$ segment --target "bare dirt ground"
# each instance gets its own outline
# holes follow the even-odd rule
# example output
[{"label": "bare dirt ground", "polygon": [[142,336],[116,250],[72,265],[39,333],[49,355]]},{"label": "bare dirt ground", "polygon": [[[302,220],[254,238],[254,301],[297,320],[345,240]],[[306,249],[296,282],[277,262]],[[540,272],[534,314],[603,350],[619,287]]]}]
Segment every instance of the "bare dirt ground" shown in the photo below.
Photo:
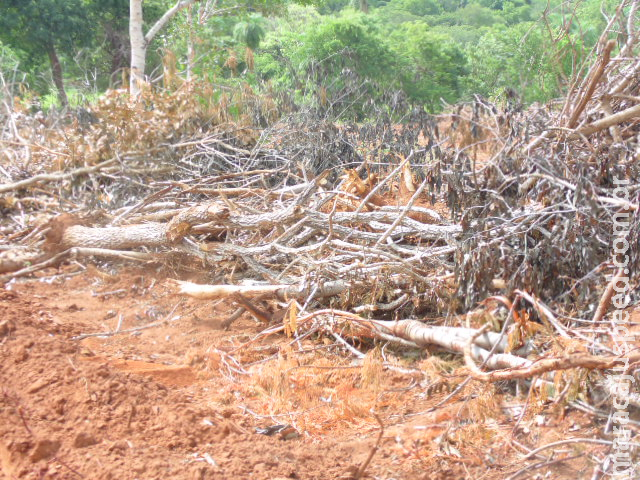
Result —
[{"label": "bare dirt ground", "polygon": [[[226,331],[219,326],[234,310],[233,304],[185,300],[170,294],[162,274],[147,270],[113,274],[92,267],[78,275],[26,281],[0,291],[0,479],[57,479],[325,479],[352,478],[371,453],[380,432],[379,420],[384,426],[383,437],[363,478],[398,479],[505,479],[522,468],[525,451],[564,438],[601,436],[602,426],[583,413],[532,399],[523,418],[517,423],[526,400],[492,386],[473,382],[442,406],[433,409],[463,377],[456,376],[457,358],[385,351],[378,353],[397,367],[382,369],[381,363],[358,364],[330,338],[312,337],[295,342],[280,333],[246,344],[267,327],[245,314]],[[606,446],[575,444],[543,453],[556,459],[576,457],[522,473],[516,478],[591,478],[594,466],[588,455],[604,456]],[[130,333],[74,339],[77,335],[130,329],[165,320],[166,324]],[[257,431],[282,423],[290,428],[268,435]]]}]

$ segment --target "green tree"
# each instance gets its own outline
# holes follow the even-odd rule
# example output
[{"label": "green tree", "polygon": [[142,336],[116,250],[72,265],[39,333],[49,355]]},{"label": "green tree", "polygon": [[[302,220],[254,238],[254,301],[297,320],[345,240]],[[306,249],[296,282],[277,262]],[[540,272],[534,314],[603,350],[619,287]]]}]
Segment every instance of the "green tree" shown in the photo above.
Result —
[{"label": "green tree", "polygon": [[442,13],[442,6],[435,0],[392,0],[386,7],[395,7],[396,9],[405,11],[417,16],[437,15]]},{"label": "green tree", "polygon": [[497,97],[507,90],[518,92],[525,103],[548,101],[561,93],[564,70],[572,67],[556,54],[562,48],[561,44],[553,44],[546,36],[544,31],[535,23],[521,23],[511,27],[494,29],[485,34],[476,45],[469,45],[467,51],[469,74],[466,79],[466,89],[469,94],[476,93],[491,97]]},{"label": "green tree", "polygon": [[395,52],[402,61],[402,66],[399,70],[401,76],[403,88],[412,101],[425,105],[427,109],[433,112],[440,109],[442,99],[450,103],[456,102],[462,94],[463,80],[466,73],[466,61],[462,50],[448,36],[430,31],[428,26],[420,21],[405,25],[394,33],[392,37]]},{"label": "green tree", "polygon": [[19,58],[11,48],[5,45],[0,42],[0,73],[4,74],[5,72],[9,72],[17,70],[19,66]]},{"label": "green tree", "polygon": [[[129,67],[130,57],[129,25],[128,21],[129,9],[129,0],[103,0],[90,2],[90,8],[97,27],[94,51],[97,58],[95,63],[99,65],[99,72],[108,76],[108,81],[101,82],[104,86],[113,84],[115,75]],[[152,4],[147,9],[152,9],[156,6]]]},{"label": "green tree", "polygon": [[336,13],[348,6],[351,2],[351,0],[325,0],[319,4],[318,8],[318,12],[324,15],[333,14],[331,13]]},{"label": "green tree", "polygon": [[387,4],[377,9],[372,13],[373,17],[377,20],[382,29],[388,32],[391,32],[404,23],[417,21],[421,20],[421,17],[409,9],[400,1],[392,1]]},{"label": "green tree", "polygon": [[[135,96],[139,93],[139,86],[146,81],[145,75],[147,51],[149,46],[158,33],[175,17],[178,12],[195,4],[198,0],[179,0],[170,8],[166,9],[160,18],[145,32],[145,24],[143,6],[143,0],[130,0],[129,28],[131,47],[130,93]],[[214,3],[206,2],[203,6],[202,18],[210,18],[221,15],[230,15],[239,16],[246,13],[261,12],[267,14],[271,14],[281,11],[287,4],[288,0],[222,0]],[[313,4],[315,0],[295,0],[296,3],[308,5]],[[250,27],[251,32],[255,33],[257,29]],[[186,28],[192,28],[191,24]]]},{"label": "green tree", "polygon": [[70,54],[78,47],[89,44],[91,40],[91,25],[89,12],[86,3],[82,0],[0,0],[0,40],[11,46],[15,51],[20,50],[25,53],[29,62],[34,63],[41,60],[46,55],[50,63],[53,81],[57,89],[60,103],[64,106],[69,105],[64,85],[62,67],[59,56],[60,51]]},{"label": "green tree", "polygon": [[470,25],[475,27],[490,26],[496,23],[502,23],[499,13],[475,3],[471,3],[456,11],[454,17],[457,21],[456,23],[464,25]]},{"label": "green tree", "polygon": [[379,87],[393,85],[395,75],[395,62],[392,52],[383,40],[374,23],[365,14],[354,12],[339,18],[327,18],[323,21],[312,26],[296,40],[289,43],[290,50],[286,53],[288,57],[287,61],[298,77],[306,77],[306,82],[298,82],[296,87],[306,89],[297,93],[317,100],[319,105],[351,115],[360,116],[364,114],[362,108],[365,102],[374,99],[379,92]]},{"label": "green tree", "polygon": [[233,35],[236,41],[247,46],[250,50],[256,50],[266,34],[262,24],[263,20],[261,16],[253,15],[248,18],[239,22],[234,26]]}]

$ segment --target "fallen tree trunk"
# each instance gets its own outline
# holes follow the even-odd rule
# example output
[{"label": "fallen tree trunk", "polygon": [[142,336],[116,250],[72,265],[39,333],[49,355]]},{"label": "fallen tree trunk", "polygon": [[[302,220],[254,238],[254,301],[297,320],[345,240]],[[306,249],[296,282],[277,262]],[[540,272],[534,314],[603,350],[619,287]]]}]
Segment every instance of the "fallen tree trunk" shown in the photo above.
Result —
[{"label": "fallen tree trunk", "polygon": [[[369,320],[373,325],[386,333],[411,341],[420,346],[436,345],[454,352],[462,353],[465,342],[476,333],[475,329],[460,327],[432,326],[426,325],[420,321],[407,319],[395,321]],[[488,350],[495,348],[497,352],[503,353],[509,351],[507,337],[493,332],[487,332],[475,339],[475,344]],[[532,348],[528,345],[512,352],[518,355],[528,355]]]},{"label": "fallen tree trunk", "polygon": [[145,246],[161,246],[174,245],[180,241],[196,226],[201,230],[208,228],[228,228],[253,229],[272,228],[298,220],[302,214],[301,209],[295,207],[275,212],[256,215],[230,215],[229,210],[217,204],[210,204],[190,208],[178,214],[170,221],[166,223],[151,222],[143,224],[136,224],[117,227],[88,227],[81,225],[74,225],[63,228],[61,233],[56,231],[48,235],[48,244],[58,244],[60,248],[87,247],[118,249],[124,249]]},{"label": "fallen tree trunk", "polygon": [[[490,332],[474,338],[476,330],[460,327],[451,327],[429,326],[415,320],[385,321],[368,321],[374,327],[372,331],[376,334],[382,333],[385,340],[392,340],[392,336],[412,342],[421,347],[437,346],[453,353],[464,354],[466,346],[471,339],[474,343],[471,347],[471,357],[475,360],[483,363],[486,368],[494,370],[499,369],[529,367],[531,361],[514,354],[504,353],[507,349],[506,338],[501,338],[500,334]],[[531,350],[531,346],[527,345],[513,353],[525,354]]]},{"label": "fallen tree trunk", "polygon": [[206,204],[187,209],[179,212],[167,223],[153,222],[115,227],[90,227],[74,224],[78,220],[70,220],[68,216],[50,221],[50,230],[47,235],[47,249],[56,251],[63,250],[76,247],[101,248],[119,250],[145,246],[154,247],[172,245],[181,241],[194,225],[209,222],[223,222],[229,215],[229,210],[225,207],[218,204]]},{"label": "fallen tree trunk", "polygon": [[[416,320],[386,321],[365,319],[349,312],[337,311],[330,311],[333,315],[357,321],[362,327],[368,327],[373,335],[385,340],[405,340],[418,347],[437,346],[456,353],[463,354],[468,341],[473,337],[475,344],[472,349],[473,358],[483,362],[490,369],[528,367],[532,362],[513,354],[502,353],[508,350],[508,340],[498,333],[488,332],[478,336],[475,329],[458,327],[428,326]],[[309,287],[301,285],[255,285],[247,286],[225,285],[201,285],[172,279],[171,283],[178,288],[177,293],[199,299],[208,300],[230,297],[239,294],[247,296],[272,295],[282,300],[293,298],[307,298],[311,292]],[[350,286],[344,282],[338,281],[324,284],[315,290],[315,297],[323,297],[337,295],[347,290]],[[532,346],[527,345],[513,352],[524,356],[530,352]],[[327,310],[315,313],[325,315]],[[312,317],[306,316],[305,320]]]},{"label": "fallen tree trunk", "polygon": [[72,226],[66,229],[62,237],[60,244],[61,248],[84,247],[120,249],[124,249],[133,248],[141,246],[148,246],[152,247],[157,246],[167,245],[171,243],[168,239],[167,232],[170,224],[154,223],[142,224],[119,227],[105,227],[101,228],[91,227],[87,227],[80,225]]},{"label": "fallen tree trunk", "polygon": [[184,281],[172,280],[171,283],[178,289],[176,293],[186,295],[196,299],[209,300],[230,297],[234,295],[239,294],[250,297],[268,294],[273,296],[281,300],[296,299],[305,299],[312,294],[316,297],[320,298],[338,295],[346,291],[351,286],[345,282],[339,281],[327,282],[315,289],[308,285],[249,285],[245,286],[241,285],[202,285]]},{"label": "fallen tree trunk", "polygon": [[[471,357],[476,361],[482,362],[485,367],[491,369],[501,369],[524,368],[531,365],[531,361],[516,355],[508,353],[494,353],[504,351],[506,345],[500,338],[500,334],[492,333],[478,335],[477,330],[458,327],[449,327],[429,326],[415,320],[385,321],[364,319],[350,312],[325,310],[310,315],[320,314],[346,318],[355,322],[360,326],[367,329],[373,336],[380,339],[405,345],[411,344],[417,347],[437,346],[453,353],[464,354],[469,342],[474,343],[471,347]],[[532,348],[529,344],[517,352],[524,354]],[[298,319],[298,324],[302,324],[307,317]]]}]

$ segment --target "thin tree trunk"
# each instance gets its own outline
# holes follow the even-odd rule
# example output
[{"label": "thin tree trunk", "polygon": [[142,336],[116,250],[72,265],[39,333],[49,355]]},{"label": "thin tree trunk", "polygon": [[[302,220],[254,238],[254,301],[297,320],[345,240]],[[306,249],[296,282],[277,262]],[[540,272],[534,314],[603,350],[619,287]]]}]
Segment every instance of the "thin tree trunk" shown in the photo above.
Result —
[{"label": "thin tree trunk", "polygon": [[53,80],[56,87],[58,91],[58,97],[63,108],[68,106],[68,99],[64,87],[62,72],[62,68],[54,46],[51,44],[47,50],[48,55],[50,60]]},{"label": "thin tree trunk", "polygon": [[[111,58],[110,71],[110,85],[114,85],[114,80],[117,76],[121,76],[123,72],[130,66],[129,52],[130,54],[130,45],[129,39],[123,30],[116,30],[116,24],[109,22],[104,25],[106,39],[110,47],[109,49]],[[125,84],[120,88],[126,88]]]},{"label": "thin tree trunk", "polygon": [[143,21],[142,0],[130,0],[130,21],[129,28],[131,47],[130,95],[137,97],[140,92],[140,85],[146,80],[144,75],[145,67],[147,43],[143,31]]},{"label": "thin tree trunk", "polygon": [[147,48],[155,36],[178,11],[194,3],[197,0],[178,0],[175,5],[166,11],[162,16],[149,30],[145,35],[143,32],[143,19],[142,0],[130,0],[130,26],[131,56],[130,89],[130,93],[133,97],[137,97],[140,92],[140,86],[145,80],[144,74]]}]

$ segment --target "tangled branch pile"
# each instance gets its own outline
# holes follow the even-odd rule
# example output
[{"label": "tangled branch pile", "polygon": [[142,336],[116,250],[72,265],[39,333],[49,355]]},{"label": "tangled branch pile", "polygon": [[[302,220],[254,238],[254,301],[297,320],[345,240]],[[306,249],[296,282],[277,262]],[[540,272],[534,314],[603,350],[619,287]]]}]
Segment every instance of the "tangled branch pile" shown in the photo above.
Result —
[{"label": "tangled branch pile", "polygon": [[[536,370],[527,355],[543,356],[563,350],[561,343],[546,351],[528,340],[540,333],[542,346],[553,335],[582,341],[588,338],[580,329],[599,325],[609,298],[603,298],[620,220],[626,220],[630,272],[638,269],[640,170],[640,59],[635,1],[625,21],[622,6],[602,37],[590,71],[572,89],[563,105],[500,109],[481,99],[437,120],[414,112],[399,127],[388,118],[365,126],[298,121],[282,122],[266,130],[257,127],[274,105],[247,92],[235,99],[215,98],[208,86],[185,84],[171,96],[149,91],[135,104],[122,92],[110,92],[94,109],[58,119],[30,116],[5,103],[0,194],[1,282],[6,283],[74,255],[163,263],[178,271],[187,268],[200,270],[213,286],[180,285],[180,292],[204,298],[230,296],[245,310],[266,320],[276,318],[256,305],[261,295],[289,302],[287,318],[291,329],[319,317],[332,318],[336,313],[358,325],[351,334],[373,336],[413,346],[435,345],[465,354],[476,377],[490,380],[538,374],[548,370],[579,367],[610,368],[613,361],[606,334],[583,344],[583,356],[567,358]],[[510,311],[501,334],[476,336],[474,329],[424,330],[424,323],[395,319],[448,316],[468,311],[498,290]],[[490,368],[522,368],[518,371],[488,378],[472,363],[475,358]],[[607,37],[618,23],[626,29],[626,41],[619,46]],[[232,102],[237,113],[232,123],[229,113]],[[476,325],[483,316],[467,319]]]}]

